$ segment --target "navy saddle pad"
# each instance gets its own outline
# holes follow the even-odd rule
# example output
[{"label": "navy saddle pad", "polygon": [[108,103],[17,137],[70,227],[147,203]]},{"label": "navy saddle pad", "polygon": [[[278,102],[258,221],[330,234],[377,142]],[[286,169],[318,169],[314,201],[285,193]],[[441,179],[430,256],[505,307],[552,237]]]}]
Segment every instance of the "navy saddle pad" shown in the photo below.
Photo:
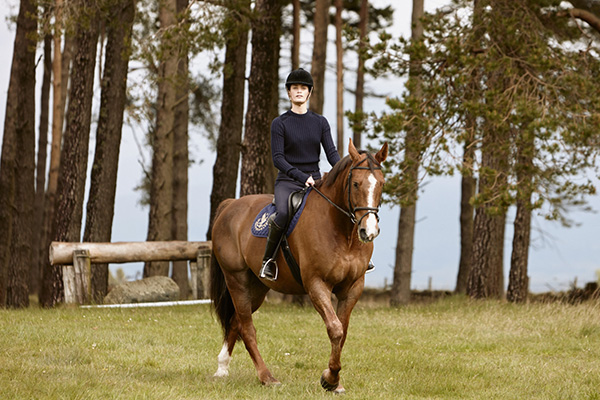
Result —
[{"label": "navy saddle pad", "polygon": [[[269,203],[259,212],[254,221],[251,228],[252,234],[257,237],[262,237],[266,238],[268,236],[269,226],[269,217],[276,212],[276,208],[273,203]],[[298,210],[293,216],[288,225],[288,228],[286,232],[286,237],[290,235],[295,227],[305,206],[308,193],[310,192],[310,187],[306,192],[302,200],[302,202]]]}]

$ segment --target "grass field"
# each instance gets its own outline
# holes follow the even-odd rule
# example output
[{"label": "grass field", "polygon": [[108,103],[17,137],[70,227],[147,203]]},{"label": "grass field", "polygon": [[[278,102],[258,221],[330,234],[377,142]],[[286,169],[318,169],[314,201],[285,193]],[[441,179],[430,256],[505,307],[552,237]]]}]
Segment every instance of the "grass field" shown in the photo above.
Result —
[{"label": "grass field", "polygon": [[[236,347],[228,378],[214,379],[216,359],[222,343],[220,327],[207,305],[168,308],[106,309],[0,310],[0,399],[298,399],[329,398],[333,395],[322,390],[317,380],[327,364],[330,348],[323,323],[312,307],[266,304],[255,316],[260,349],[272,372],[283,384],[278,387],[262,387],[257,380],[251,361],[241,341]],[[353,314],[348,339],[342,355],[342,383],[347,390],[346,399],[600,399],[600,304],[596,302],[573,306],[562,304],[533,304],[517,306],[501,302],[484,302],[452,297],[430,304],[417,304],[397,309],[359,305]]]}]

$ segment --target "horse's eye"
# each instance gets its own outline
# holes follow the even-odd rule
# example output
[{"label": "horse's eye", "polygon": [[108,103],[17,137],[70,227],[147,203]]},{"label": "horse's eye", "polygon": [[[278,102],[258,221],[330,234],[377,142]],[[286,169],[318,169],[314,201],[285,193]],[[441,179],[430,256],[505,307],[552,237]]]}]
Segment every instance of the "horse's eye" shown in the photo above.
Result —
[{"label": "horse's eye", "polygon": [[357,190],[359,186],[358,182],[353,182],[354,189],[355,188],[357,188]]}]

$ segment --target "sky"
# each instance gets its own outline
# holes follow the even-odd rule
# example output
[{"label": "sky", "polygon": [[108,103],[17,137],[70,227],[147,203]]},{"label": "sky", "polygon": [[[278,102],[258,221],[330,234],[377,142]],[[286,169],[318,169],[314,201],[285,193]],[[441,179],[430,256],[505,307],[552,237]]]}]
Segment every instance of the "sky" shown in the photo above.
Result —
[{"label": "sky", "polygon": [[[459,260],[460,244],[459,218],[460,178],[426,178],[417,205],[417,217],[411,288],[418,290],[428,289],[430,280],[433,289],[454,290]],[[570,229],[536,216],[532,222],[532,239],[529,264],[530,289],[535,292],[567,289],[575,280],[580,288],[586,282],[596,280],[596,271],[600,269],[600,242],[597,237],[600,230],[600,214],[575,212],[569,215],[578,224]],[[145,241],[148,223],[148,210],[139,205],[140,194],[133,189],[140,182],[142,175],[141,161],[147,162],[150,158],[149,152],[138,145],[143,142],[144,130],[138,126],[124,125],[120,157],[112,241]],[[192,128],[190,132],[190,153],[196,161],[189,170],[189,241],[202,241],[206,239],[212,182],[212,168],[215,158],[205,138]],[[380,212],[380,235],[375,241],[375,249],[372,260],[376,266],[375,271],[366,275],[366,287],[382,287],[392,283],[399,212],[399,207],[383,206]],[[18,13],[18,0],[0,0],[0,46],[4,49],[6,56],[0,66],[0,120],[3,124],[15,31],[7,22],[7,15]],[[376,5],[394,4],[396,10],[392,35],[409,37],[412,2],[408,0],[396,1],[375,0]],[[335,119],[334,70],[329,68],[326,79],[324,116],[330,121],[332,132],[336,132]],[[398,77],[384,80],[366,82],[368,88],[378,93],[399,97],[404,83]],[[512,246],[512,224],[515,213],[511,210],[507,219],[504,268],[507,277],[510,266],[510,253]],[[307,32],[301,39],[301,65],[310,70],[312,34]],[[141,263],[111,265],[111,269],[122,268],[132,278],[140,275]],[[370,100],[365,101],[365,110],[379,112],[386,110],[383,100]],[[446,0],[425,0],[426,11],[447,4]],[[89,161],[93,161],[95,126],[92,126]],[[346,94],[344,101],[345,109],[353,108],[354,100],[351,94]],[[600,197],[595,196],[589,199],[594,210],[600,210]],[[351,89],[354,85],[354,77],[348,73],[344,84]],[[334,45],[330,42],[328,63],[334,63]],[[345,154],[350,130],[346,125],[344,148]],[[323,171],[330,170],[324,156],[320,165]],[[289,72],[281,70],[282,81]],[[99,90],[95,91],[95,100],[99,99]],[[42,81],[38,78],[37,94]],[[97,114],[98,100],[94,106]]]}]

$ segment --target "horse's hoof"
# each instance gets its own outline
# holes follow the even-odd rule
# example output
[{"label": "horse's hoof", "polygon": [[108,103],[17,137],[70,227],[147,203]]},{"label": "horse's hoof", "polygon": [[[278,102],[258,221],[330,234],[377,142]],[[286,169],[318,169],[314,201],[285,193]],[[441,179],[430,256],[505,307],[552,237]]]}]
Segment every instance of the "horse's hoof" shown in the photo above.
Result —
[{"label": "horse's hoof", "polygon": [[264,386],[269,387],[274,387],[281,386],[281,382],[274,378],[275,377],[270,376],[265,380],[261,382]]},{"label": "horse's hoof", "polygon": [[326,381],[324,377],[324,375],[322,375],[320,379],[321,386],[326,390],[329,391],[334,392],[339,388],[341,388],[343,393],[344,389],[338,384],[331,384]]},{"label": "horse's hoof", "polygon": [[341,395],[345,394],[345,390],[342,385],[338,385],[338,386],[334,391],[333,389],[333,393],[337,395]]}]

